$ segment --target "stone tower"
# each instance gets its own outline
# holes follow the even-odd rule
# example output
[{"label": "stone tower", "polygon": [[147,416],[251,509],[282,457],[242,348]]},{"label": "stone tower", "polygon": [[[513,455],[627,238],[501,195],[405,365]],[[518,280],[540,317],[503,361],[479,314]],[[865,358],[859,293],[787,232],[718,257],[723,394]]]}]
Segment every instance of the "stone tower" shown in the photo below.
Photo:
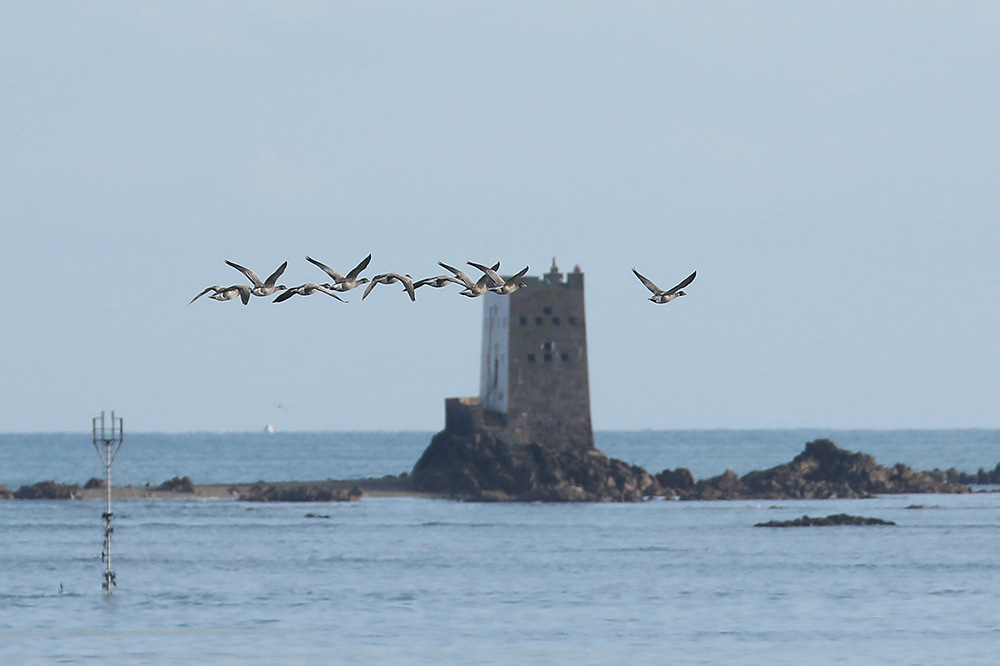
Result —
[{"label": "stone tower", "polygon": [[550,271],[539,277],[523,277],[526,287],[505,296],[490,293],[484,296],[480,391],[477,397],[448,398],[445,402],[445,429],[436,434],[411,471],[414,489],[448,494],[481,501],[642,501],[645,490],[655,483],[643,469],[607,457],[594,446],[590,412],[583,274],[578,267],[564,277],[553,261]]},{"label": "stone tower", "polygon": [[584,303],[584,275],[578,267],[564,277],[554,261],[549,271],[540,277],[523,277],[526,287],[506,296],[489,293],[484,297],[484,305],[479,404],[486,422],[502,426],[511,442],[592,448],[594,444],[590,412],[586,326]]}]

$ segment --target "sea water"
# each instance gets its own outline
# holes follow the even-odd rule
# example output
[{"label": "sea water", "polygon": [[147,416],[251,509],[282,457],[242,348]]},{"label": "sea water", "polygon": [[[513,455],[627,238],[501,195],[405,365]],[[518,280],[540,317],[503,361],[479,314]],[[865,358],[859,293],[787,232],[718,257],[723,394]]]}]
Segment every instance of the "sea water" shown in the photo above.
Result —
[{"label": "sea water", "polygon": [[[118,584],[109,600],[101,589],[102,501],[0,501],[0,663],[441,664],[995,664],[1000,628],[1000,492],[965,495],[886,496],[865,500],[671,502],[659,500],[635,504],[482,504],[411,498],[366,498],[356,503],[258,504],[224,500],[122,500],[115,503],[114,561]],[[377,476],[409,470],[432,433],[375,433],[127,435],[114,469],[115,483],[140,485],[186,474],[199,483]],[[608,454],[653,470],[688,466],[699,479],[730,468],[740,473],[789,461],[809,439],[830,436],[840,447],[872,453],[883,464],[906,463],[918,469],[994,467],[1000,457],[1000,431],[694,431],[597,433],[598,446]],[[0,482],[12,487],[45,479],[79,483],[104,471],[87,435],[0,435]],[[897,526],[773,529],[753,527],[759,522],[844,512],[895,521]]]}]

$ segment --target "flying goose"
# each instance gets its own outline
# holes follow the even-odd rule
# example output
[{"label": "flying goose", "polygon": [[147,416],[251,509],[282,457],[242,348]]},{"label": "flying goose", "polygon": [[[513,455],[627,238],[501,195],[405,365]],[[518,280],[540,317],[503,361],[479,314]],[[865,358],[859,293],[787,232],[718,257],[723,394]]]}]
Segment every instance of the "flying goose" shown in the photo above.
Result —
[{"label": "flying goose", "polygon": [[453,283],[458,284],[463,284],[461,280],[454,276],[440,275],[438,276],[426,278],[413,282],[414,289],[424,286],[430,286],[436,288],[441,288]]},{"label": "flying goose", "polygon": [[263,282],[254,271],[226,259],[226,264],[242,272],[254,285],[251,293],[256,296],[263,297],[269,296],[278,291],[286,290],[287,286],[274,284],[287,267],[287,261],[284,262]]},{"label": "flying goose", "polygon": [[521,288],[527,287],[525,283],[519,281],[526,273],[530,269],[527,266],[515,275],[505,281],[500,275],[496,273],[496,269],[486,267],[470,261],[469,264],[481,270],[494,282],[494,286],[488,288],[488,290],[501,295],[507,295]]},{"label": "flying goose", "polygon": [[206,288],[192,299],[189,303],[189,305],[202,296],[211,291],[216,292],[209,298],[219,301],[227,301],[239,297],[245,306],[249,301],[253,287],[250,285],[234,285],[227,287],[216,285],[206,287]]},{"label": "flying goose", "polygon": [[362,284],[365,284],[369,282],[368,278],[358,278],[358,275],[368,266],[373,256],[370,253],[366,258],[361,261],[357,266],[348,273],[346,277],[341,275],[337,271],[306,255],[306,260],[317,266],[329,275],[334,281],[332,288],[337,291],[344,292],[351,290]]},{"label": "flying goose", "polygon": [[[484,269],[484,276],[477,281],[473,281],[467,274],[460,270],[439,261],[439,265],[452,272],[465,288],[459,294],[472,298],[483,295],[488,290],[487,281],[491,279]],[[495,272],[499,267],[501,262],[497,262],[491,269]],[[502,279],[499,284],[503,284]]]},{"label": "flying goose", "polygon": [[362,297],[363,301],[377,284],[392,284],[398,282],[402,283],[411,300],[415,302],[415,289],[410,275],[406,274],[400,274],[395,272],[391,272],[374,276],[368,285]]},{"label": "flying goose", "polygon": [[639,279],[653,295],[648,300],[660,304],[667,303],[678,297],[686,295],[682,289],[690,284],[696,278],[697,270],[671,289],[667,290],[663,290],[647,278],[642,275],[633,267],[632,270]]},{"label": "flying goose", "polygon": [[339,301],[346,303],[333,289],[329,283],[318,284],[312,282],[287,289],[271,302],[276,303],[284,301],[295,295],[309,296],[319,292],[329,295]]}]

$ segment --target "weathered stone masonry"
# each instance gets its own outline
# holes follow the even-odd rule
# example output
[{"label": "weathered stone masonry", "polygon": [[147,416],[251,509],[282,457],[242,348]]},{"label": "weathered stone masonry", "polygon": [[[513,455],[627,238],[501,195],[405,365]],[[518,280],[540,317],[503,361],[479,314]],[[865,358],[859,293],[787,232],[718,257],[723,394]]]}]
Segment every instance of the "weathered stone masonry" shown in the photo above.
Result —
[{"label": "weathered stone masonry", "polygon": [[[506,296],[487,294],[484,303],[483,335],[479,405],[483,411],[484,424],[503,427],[510,442],[590,448],[594,446],[590,409],[584,292],[584,275],[578,267],[564,277],[554,263],[549,272],[540,277],[524,277],[526,287]],[[470,406],[474,402],[466,399],[462,403]]]}]

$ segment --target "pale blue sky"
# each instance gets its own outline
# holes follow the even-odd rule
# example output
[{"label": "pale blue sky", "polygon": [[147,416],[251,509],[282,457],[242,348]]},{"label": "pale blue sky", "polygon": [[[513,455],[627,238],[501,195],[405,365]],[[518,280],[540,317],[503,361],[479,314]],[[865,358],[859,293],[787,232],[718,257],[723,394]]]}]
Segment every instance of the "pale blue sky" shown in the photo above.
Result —
[{"label": "pale blue sky", "polygon": [[[1000,6],[993,2],[203,2],[0,3],[0,214],[6,290],[0,334],[0,431],[88,431],[92,415],[114,408],[132,431],[257,430],[270,421],[285,430],[439,429],[445,397],[477,393],[482,304],[449,290],[419,291],[416,304],[386,286],[344,305],[321,296],[282,303],[187,302],[206,285],[242,282],[226,258],[266,274],[286,259],[285,285],[323,278],[305,254],[345,271],[371,251],[370,274],[394,270],[422,277],[470,260],[541,274],[555,255],[564,270],[578,263],[586,274],[592,413],[597,429],[794,427],[868,428],[999,427],[1000,85]],[[658,307],[629,270],[633,265],[665,287],[698,269],[688,297]]]}]

